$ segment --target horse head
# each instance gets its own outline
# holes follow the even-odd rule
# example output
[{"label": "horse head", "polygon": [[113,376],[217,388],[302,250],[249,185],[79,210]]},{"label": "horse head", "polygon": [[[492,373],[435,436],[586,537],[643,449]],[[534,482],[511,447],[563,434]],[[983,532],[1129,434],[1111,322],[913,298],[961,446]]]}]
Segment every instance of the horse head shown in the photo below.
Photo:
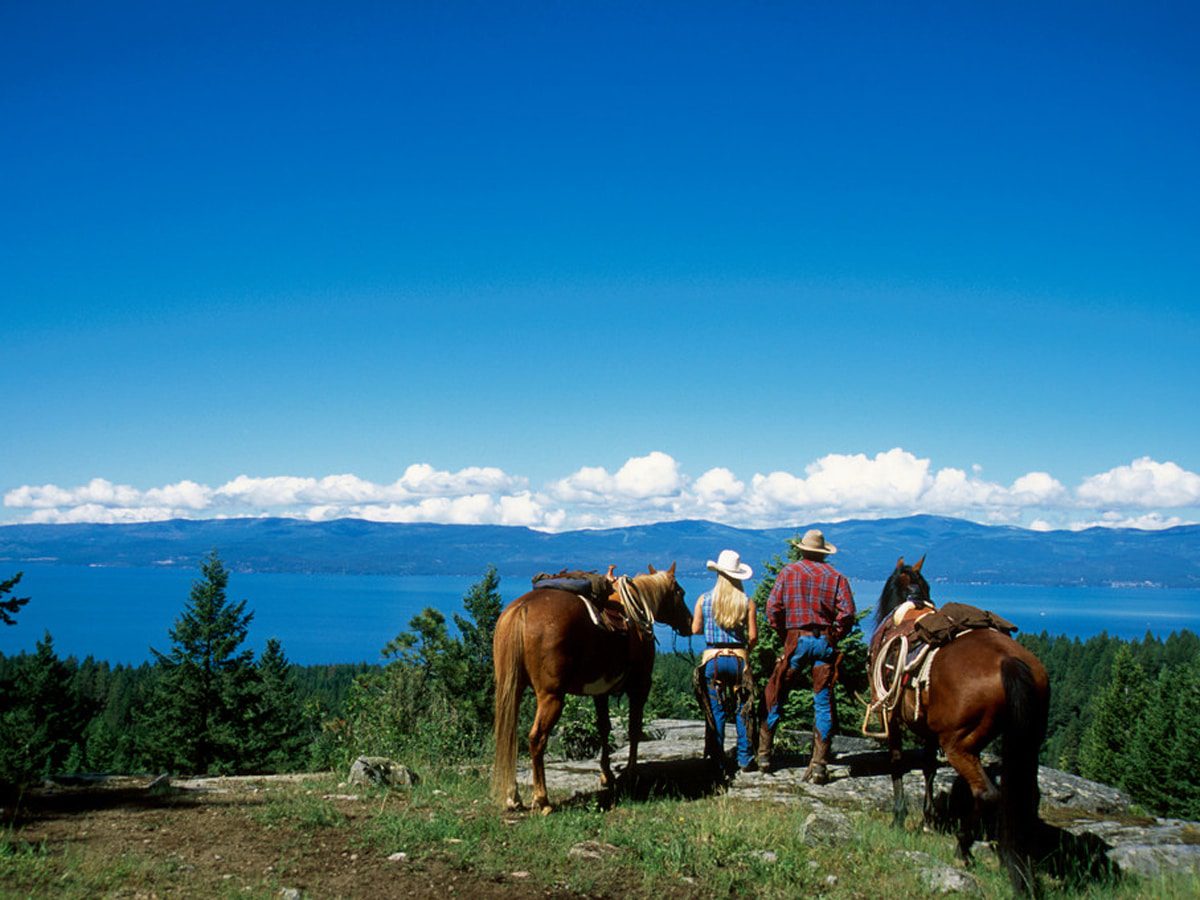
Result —
[{"label": "horse head", "polygon": [[654,616],[655,620],[667,625],[683,636],[690,636],[692,632],[692,614],[685,601],[685,591],[675,578],[676,564],[673,562],[669,569],[661,572],[655,570],[653,565],[648,566],[649,576],[634,576],[639,588],[650,587],[649,593],[655,598]]},{"label": "horse head", "polygon": [[876,627],[888,618],[904,601],[912,601],[916,606],[932,605],[928,583],[921,573],[925,555],[914,565],[905,565],[904,558],[900,557],[894,570],[885,583],[877,606],[876,619]]}]

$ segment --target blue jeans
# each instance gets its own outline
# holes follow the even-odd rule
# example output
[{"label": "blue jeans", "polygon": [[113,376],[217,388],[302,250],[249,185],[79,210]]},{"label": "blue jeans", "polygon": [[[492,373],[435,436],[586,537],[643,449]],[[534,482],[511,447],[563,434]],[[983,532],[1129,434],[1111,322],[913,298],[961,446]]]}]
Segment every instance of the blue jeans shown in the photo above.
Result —
[{"label": "blue jeans", "polygon": [[718,655],[709,660],[704,669],[708,698],[716,729],[717,741],[723,746],[727,716],[733,711],[737,737],[737,759],[739,767],[747,766],[752,758],[751,737],[743,709],[727,710],[718,690],[718,679],[726,684],[725,697],[731,700],[731,705],[736,707],[737,688],[742,679],[744,662],[734,655]]},{"label": "blue jeans", "polygon": [[800,637],[796,647],[788,661],[789,677],[784,679],[779,695],[767,712],[766,726],[773,731],[778,723],[786,697],[794,680],[791,676],[811,664],[814,692],[814,713],[816,729],[823,739],[828,739],[833,729],[833,703],[830,665],[835,658],[835,651],[824,636],[805,635]]}]

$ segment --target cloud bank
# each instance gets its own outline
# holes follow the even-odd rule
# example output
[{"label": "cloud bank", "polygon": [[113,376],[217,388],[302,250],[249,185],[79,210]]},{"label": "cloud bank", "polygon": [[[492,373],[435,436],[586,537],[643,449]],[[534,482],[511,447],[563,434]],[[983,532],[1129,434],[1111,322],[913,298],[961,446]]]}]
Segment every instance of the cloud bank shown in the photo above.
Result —
[{"label": "cloud bank", "polygon": [[318,520],[352,517],[377,521],[519,525],[548,531],[621,526],[687,518],[706,519],[741,527],[793,526],[815,521],[931,513],[1042,530],[1099,526],[1157,529],[1193,522],[1200,504],[1200,476],[1175,464],[1145,457],[1087,477],[1071,489],[1047,472],[1028,472],[1007,485],[985,479],[979,469],[935,468],[931,461],[898,447],[878,454],[829,454],[809,463],[802,472],[774,471],[741,478],[731,468],[715,467],[692,477],[669,454],[659,451],[631,458],[614,471],[588,465],[535,489],[526,478],[492,467],[468,467],[452,473],[423,463],[410,465],[396,481],[384,485],[349,474],[314,477],[240,475],[216,488],[189,480],[143,489],[95,478],[83,486],[27,485],[7,490],[3,500],[12,521],[35,523],[129,523],[181,518],[280,516]]}]

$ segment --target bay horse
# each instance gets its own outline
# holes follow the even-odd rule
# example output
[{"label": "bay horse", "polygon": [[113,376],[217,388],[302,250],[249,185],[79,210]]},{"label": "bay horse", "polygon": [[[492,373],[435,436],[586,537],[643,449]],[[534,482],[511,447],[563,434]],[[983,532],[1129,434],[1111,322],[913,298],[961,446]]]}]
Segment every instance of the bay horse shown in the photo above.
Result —
[{"label": "bay horse", "polygon": [[493,793],[509,810],[522,808],[516,781],[518,711],[526,687],[532,687],[538,705],[529,738],[533,775],[533,808],[549,813],[543,758],[549,735],[561,715],[565,694],[593,696],[601,748],[601,786],[609,787],[616,783],[609,763],[609,695],[624,693],[629,697],[629,757],[623,777],[632,777],[636,767],[638,741],[656,653],[653,623],[660,620],[682,635],[691,636],[692,615],[684,600],[684,591],[674,577],[675,563],[667,571],[642,573],[616,583],[624,596],[614,592],[609,601],[623,602],[629,620],[627,630],[610,630],[595,622],[583,598],[563,590],[536,588],[513,601],[499,616],[494,634],[495,699]]},{"label": "bay horse", "polygon": [[[1016,892],[1035,891],[1032,855],[1039,822],[1038,754],[1046,733],[1049,696],[1048,677],[1040,660],[1005,633],[994,629],[974,629],[962,634],[940,648],[930,667],[927,690],[910,686],[901,696],[896,715],[926,744],[923,771],[925,784],[924,813],[927,824],[933,820],[933,787],[937,746],[970,788],[974,809],[959,825],[957,853],[964,863],[971,863],[970,849],[985,809],[999,802],[998,851]],[[907,600],[931,606],[928,583],[921,573],[924,557],[914,566],[905,565],[902,556],[883,588],[876,614],[877,629]],[[901,827],[908,809],[902,781],[901,728],[892,728],[888,735],[894,798],[894,825]],[[1002,736],[1000,786],[998,791],[981,764],[980,752],[997,735]]]}]

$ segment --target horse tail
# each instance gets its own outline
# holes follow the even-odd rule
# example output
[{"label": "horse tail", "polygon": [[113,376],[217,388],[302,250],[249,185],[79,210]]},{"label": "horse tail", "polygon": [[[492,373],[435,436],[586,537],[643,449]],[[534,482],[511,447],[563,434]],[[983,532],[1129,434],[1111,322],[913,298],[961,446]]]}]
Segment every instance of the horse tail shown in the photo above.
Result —
[{"label": "horse tail", "polygon": [[1046,733],[1048,711],[1045,697],[1038,687],[1031,669],[1025,661],[1009,656],[1001,664],[1001,678],[1006,697],[1007,711],[1003,734],[1001,777],[1001,803],[999,829],[999,849],[1015,889],[1020,893],[1034,893],[1033,873],[1030,855],[1037,831],[1040,794],[1038,786],[1038,755]]},{"label": "horse tail", "polygon": [[493,639],[493,652],[495,687],[494,716],[494,734],[495,756],[491,791],[500,803],[504,803],[516,781],[518,713],[523,686],[521,672],[524,648],[525,606],[523,604],[505,611],[498,620]]}]

